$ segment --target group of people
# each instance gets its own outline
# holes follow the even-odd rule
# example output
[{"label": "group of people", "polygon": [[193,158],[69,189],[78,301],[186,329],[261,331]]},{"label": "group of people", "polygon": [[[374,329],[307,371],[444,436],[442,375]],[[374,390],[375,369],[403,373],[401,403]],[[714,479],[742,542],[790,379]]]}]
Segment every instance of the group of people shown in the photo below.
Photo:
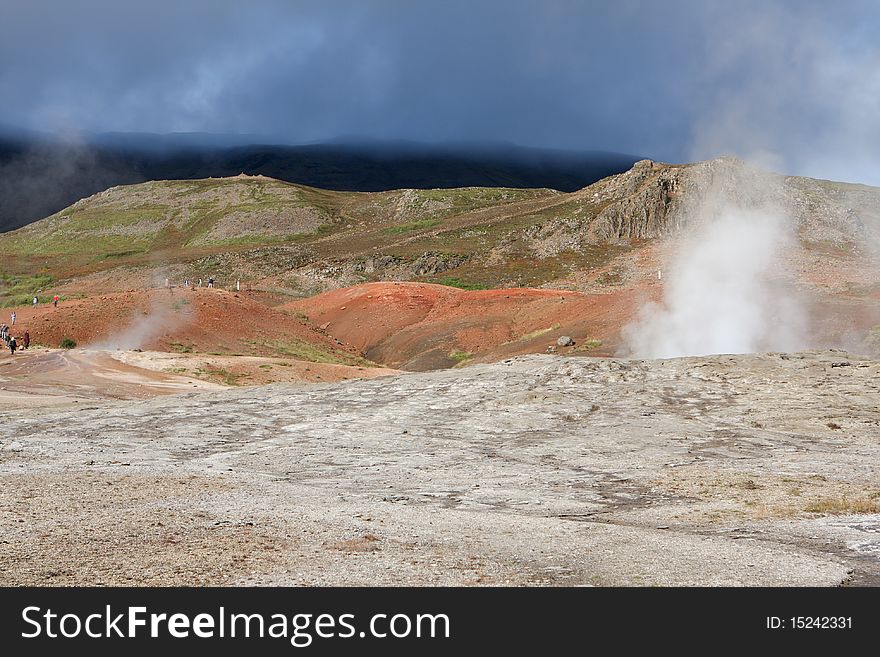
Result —
[{"label": "group of people", "polygon": [[[187,277],[183,283],[183,288],[188,288],[192,285],[193,288],[201,288],[203,285],[203,279],[199,278],[197,284],[192,283]],[[207,288],[214,288],[215,280],[213,276],[209,276],[207,280]],[[166,286],[167,284],[168,279],[166,279]]]},{"label": "group of people", "polygon": [[[53,296],[53,306],[58,307],[59,297],[57,294]],[[34,296],[32,300],[32,305],[35,310],[38,303],[38,297]],[[14,318],[15,314],[13,311],[13,325],[14,323]]]},{"label": "group of people", "polygon": [[[11,327],[4,323],[0,325],[0,340],[1,338],[13,356],[15,352],[19,347],[18,339],[11,333],[10,328]],[[25,331],[21,339],[21,348],[26,349],[29,347],[30,339],[29,331]],[[14,325],[16,317],[15,312],[13,312],[11,318],[11,324]]]},{"label": "group of people", "polygon": [[[200,288],[204,286],[208,288],[215,288],[215,279],[213,276],[209,276],[205,282],[202,278],[199,278],[197,282],[192,281],[188,278],[185,278],[183,282],[183,287],[187,289],[192,288]],[[169,289],[173,286],[170,279],[166,278],[165,281],[165,287]],[[235,287],[236,291],[240,291],[241,287],[240,279],[235,281]]]}]

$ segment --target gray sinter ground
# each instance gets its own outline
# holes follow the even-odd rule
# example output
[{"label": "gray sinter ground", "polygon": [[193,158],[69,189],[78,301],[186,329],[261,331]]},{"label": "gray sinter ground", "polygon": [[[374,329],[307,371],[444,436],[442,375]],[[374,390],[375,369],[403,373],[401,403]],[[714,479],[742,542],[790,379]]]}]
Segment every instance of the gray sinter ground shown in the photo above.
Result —
[{"label": "gray sinter ground", "polygon": [[0,413],[0,584],[371,584],[820,585],[880,583],[880,394],[880,363],[835,352],[644,361],[530,356],[490,365],[323,386],[243,388],[23,416]]}]

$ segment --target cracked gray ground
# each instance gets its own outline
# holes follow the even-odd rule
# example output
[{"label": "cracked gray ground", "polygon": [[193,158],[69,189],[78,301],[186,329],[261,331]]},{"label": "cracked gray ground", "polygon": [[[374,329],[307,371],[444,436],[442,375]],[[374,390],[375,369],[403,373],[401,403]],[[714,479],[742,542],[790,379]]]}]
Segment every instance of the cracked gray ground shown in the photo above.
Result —
[{"label": "cracked gray ground", "polygon": [[106,402],[75,410],[0,413],[0,585],[116,584],[467,585],[851,585],[880,583],[880,363],[831,351],[650,361],[529,356],[490,365],[305,388],[279,385],[164,397],[141,402]]}]

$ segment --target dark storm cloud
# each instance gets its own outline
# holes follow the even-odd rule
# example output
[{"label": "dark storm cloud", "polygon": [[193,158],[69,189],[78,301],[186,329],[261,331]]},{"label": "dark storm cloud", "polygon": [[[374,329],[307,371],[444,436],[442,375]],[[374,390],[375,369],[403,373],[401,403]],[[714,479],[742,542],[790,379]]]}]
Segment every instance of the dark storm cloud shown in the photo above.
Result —
[{"label": "dark storm cloud", "polygon": [[649,1],[627,2],[470,1],[228,2],[223,0],[31,2],[0,1],[0,122],[43,131],[188,131],[254,133],[298,143],[347,136],[421,140],[506,140],[528,145],[614,150],[679,161],[730,151],[761,158],[777,167],[847,177],[852,158],[869,160],[877,141],[878,66],[874,40],[879,12],[874,3]]}]

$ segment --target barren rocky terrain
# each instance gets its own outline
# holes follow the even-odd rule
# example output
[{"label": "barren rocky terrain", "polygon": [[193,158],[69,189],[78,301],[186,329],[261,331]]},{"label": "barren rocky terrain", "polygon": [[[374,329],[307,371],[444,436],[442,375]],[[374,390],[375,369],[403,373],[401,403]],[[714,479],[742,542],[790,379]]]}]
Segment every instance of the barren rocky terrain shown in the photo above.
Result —
[{"label": "barren rocky terrain", "polygon": [[[109,189],[22,229],[0,235],[0,305],[16,336],[29,332],[32,348],[0,359],[0,584],[70,584],[861,585],[880,585],[880,248],[880,189],[776,175],[724,158],[687,166],[640,161],[631,170],[573,192],[495,188],[335,192],[255,176],[151,183]],[[654,302],[677,311],[649,337],[676,338],[673,352],[640,351],[625,334]],[[707,334],[757,330],[761,339],[786,332],[796,326],[798,341],[748,341],[748,348],[691,348]],[[714,220],[732,221],[725,207],[738,210],[721,243],[688,241]],[[785,217],[785,239],[750,226],[751,210]],[[651,360],[621,357],[728,351],[809,351]],[[681,306],[693,290],[716,304]],[[702,255],[688,278],[689,260],[680,253]]]},{"label": "barren rocky terrain", "polygon": [[397,374],[392,369],[251,356],[238,356],[142,351],[62,349],[31,348],[12,357],[7,353],[0,355],[0,407],[8,413],[14,409],[37,409],[111,400],[145,399],[174,393],[225,389],[237,385],[258,385],[279,382],[302,384],[331,382]]},{"label": "barren rocky terrain", "polygon": [[306,387],[283,384],[166,396],[144,401],[85,403],[75,410],[28,412],[0,408],[0,584],[242,584],[859,585],[880,583],[880,409],[880,363],[838,351],[648,360],[527,356],[464,368]]}]

